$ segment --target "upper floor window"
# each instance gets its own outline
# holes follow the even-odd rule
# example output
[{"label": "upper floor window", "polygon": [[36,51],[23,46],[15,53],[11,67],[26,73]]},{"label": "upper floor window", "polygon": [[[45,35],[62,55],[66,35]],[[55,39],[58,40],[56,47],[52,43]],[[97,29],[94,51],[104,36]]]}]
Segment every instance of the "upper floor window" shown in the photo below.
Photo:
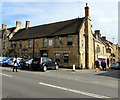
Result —
[{"label": "upper floor window", "polygon": [[49,40],[49,46],[52,46],[52,40]]},{"label": "upper floor window", "polygon": [[104,53],[104,46],[103,48],[103,55]]},{"label": "upper floor window", "polygon": [[48,39],[43,39],[43,47],[47,47]]},{"label": "upper floor window", "polygon": [[20,48],[22,48],[22,40],[19,41],[20,45]]},{"label": "upper floor window", "polygon": [[83,48],[84,45],[84,41],[82,39],[81,44]]},{"label": "upper floor window", "polygon": [[96,53],[99,53],[100,52],[100,48],[98,44],[96,48]]},{"label": "upper floor window", "polygon": [[73,44],[73,37],[69,36],[67,38],[67,44],[68,46],[72,46]]},{"label": "upper floor window", "polygon": [[59,37],[55,37],[54,44],[55,47],[60,47],[60,44]]},{"label": "upper floor window", "polygon": [[32,39],[28,40],[28,47],[31,48],[32,48],[32,40],[30,40]]},{"label": "upper floor window", "polygon": [[106,51],[106,53],[111,53],[111,49],[109,48],[107,48]]},{"label": "upper floor window", "polygon": [[16,44],[12,41],[11,42],[11,46],[12,48],[16,48]]}]

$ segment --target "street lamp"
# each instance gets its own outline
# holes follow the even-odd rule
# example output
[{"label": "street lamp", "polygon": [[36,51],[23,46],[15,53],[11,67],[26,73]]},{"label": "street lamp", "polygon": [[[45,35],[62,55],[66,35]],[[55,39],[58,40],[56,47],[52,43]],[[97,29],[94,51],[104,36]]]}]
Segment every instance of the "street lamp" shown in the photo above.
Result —
[{"label": "street lamp", "polygon": [[116,38],[113,38],[113,45],[114,43],[114,39]]}]

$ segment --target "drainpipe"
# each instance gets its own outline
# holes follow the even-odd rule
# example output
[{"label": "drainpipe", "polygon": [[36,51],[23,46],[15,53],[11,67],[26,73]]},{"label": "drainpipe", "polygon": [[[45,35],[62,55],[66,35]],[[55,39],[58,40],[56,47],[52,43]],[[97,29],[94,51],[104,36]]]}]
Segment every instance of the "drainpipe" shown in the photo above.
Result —
[{"label": "drainpipe", "polygon": [[35,45],[35,39],[33,39],[33,57],[34,59],[34,55]]}]

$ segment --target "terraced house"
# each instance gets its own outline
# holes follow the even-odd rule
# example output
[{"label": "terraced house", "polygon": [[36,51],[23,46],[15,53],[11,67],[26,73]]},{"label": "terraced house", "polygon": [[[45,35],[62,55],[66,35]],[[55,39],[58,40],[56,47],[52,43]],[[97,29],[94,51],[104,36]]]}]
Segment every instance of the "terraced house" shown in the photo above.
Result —
[{"label": "terraced house", "polygon": [[[101,40],[97,31],[94,36],[93,32],[92,34],[91,24],[90,13],[88,5],[86,3],[85,12],[85,16],[81,18],[77,18],[64,21],[57,22],[53,23],[36,26],[30,27],[30,21],[26,21],[25,26],[25,28],[21,28],[21,26],[22,22],[18,21],[16,21],[16,27],[8,28],[4,27],[3,23],[2,30],[2,55],[5,56],[14,56],[16,55],[20,57],[24,57],[29,58],[38,57],[42,56],[49,57],[56,61],[60,64],[60,66],[68,67],[72,67],[75,63],[76,67],[89,69],[90,68],[94,68],[94,64],[95,60],[101,57],[108,57],[106,54],[106,47],[110,47],[102,39]],[[102,53],[98,51],[97,52],[95,51],[99,49],[97,46],[100,44],[102,48]]]},{"label": "terraced house", "polygon": [[107,62],[107,66],[110,67],[110,65],[114,62],[115,62],[119,61],[118,48],[119,46],[114,44],[106,39],[106,36],[101,36],[100,30],[95,30],[94,39],[94,44],[95,56],[95,60],[103,61],[101,60],[103,60]]}]

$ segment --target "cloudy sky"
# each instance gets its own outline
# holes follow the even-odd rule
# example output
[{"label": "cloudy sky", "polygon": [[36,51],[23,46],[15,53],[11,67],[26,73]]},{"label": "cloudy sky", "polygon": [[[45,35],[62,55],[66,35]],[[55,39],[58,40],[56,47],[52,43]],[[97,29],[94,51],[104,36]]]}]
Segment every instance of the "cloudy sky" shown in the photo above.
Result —
[{"label": "cloudy sky", "polygon": [[[90,8],[90,14],[92,22],[92,26],[93,26],[92,30],[94,33],[94,30],[100,30],[102,35],[102,36],[106,36],[109,41],[116,43],[118,43],[118,1],[120,0],[2,0],[1,4],[0,2],[0,6],[1,12],[0,10],[1,19],[0,23],[8,24],[7,25],[7,27],[14,27],[16,21],[21,21],[22,23],[22,27],[25,27],[25,21],[30,21],[30,26],[33,26],[45,24],[55,22],[67,20],[76,18],[80,17],[84,17],[84,8],[86,3],[88,3],[88,5]],[[113,39],[114,38],[116,39]]]}]

